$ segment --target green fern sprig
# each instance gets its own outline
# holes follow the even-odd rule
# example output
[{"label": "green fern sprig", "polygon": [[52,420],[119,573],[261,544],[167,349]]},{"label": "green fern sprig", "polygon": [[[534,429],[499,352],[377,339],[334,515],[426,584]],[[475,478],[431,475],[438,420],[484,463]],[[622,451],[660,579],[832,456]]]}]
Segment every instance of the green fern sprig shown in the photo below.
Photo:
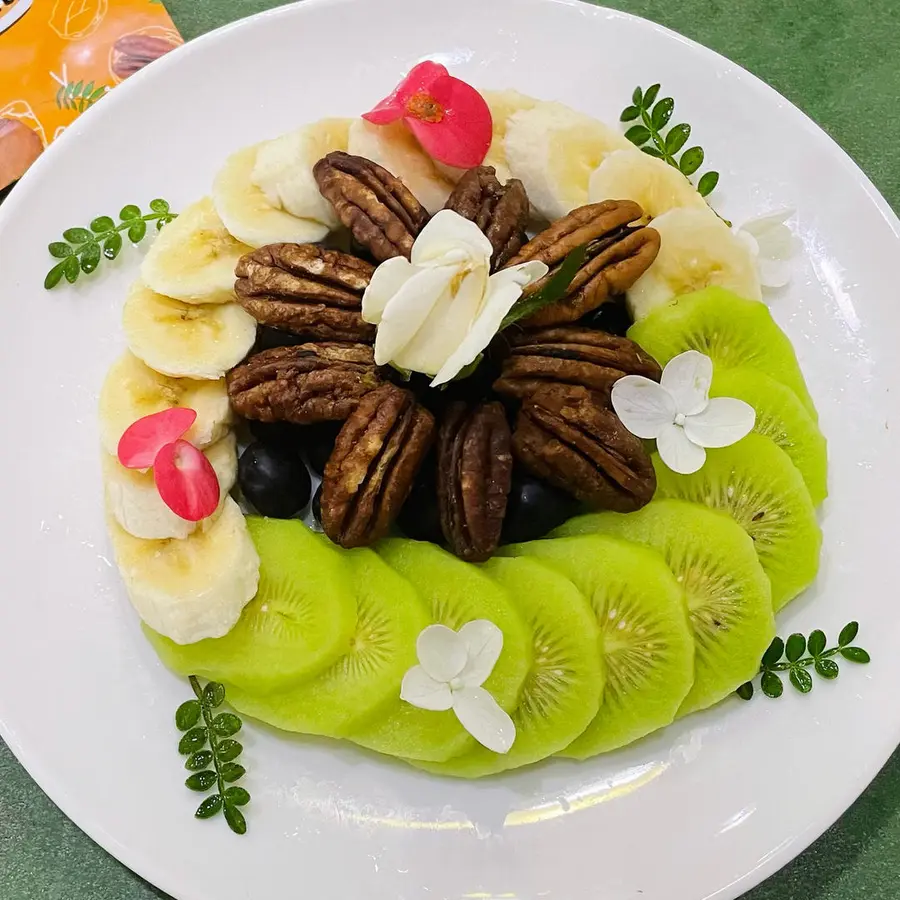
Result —
[{"label": "green fern sprig", "polygon": [[60,109],[75,110],[80,113],[90,107],[106,93],[108,89],[105,85],[96,86],[94,81],[86,83],[82,80],[77,82],[69,82],[59,88],[56,97],[57,104]]}]

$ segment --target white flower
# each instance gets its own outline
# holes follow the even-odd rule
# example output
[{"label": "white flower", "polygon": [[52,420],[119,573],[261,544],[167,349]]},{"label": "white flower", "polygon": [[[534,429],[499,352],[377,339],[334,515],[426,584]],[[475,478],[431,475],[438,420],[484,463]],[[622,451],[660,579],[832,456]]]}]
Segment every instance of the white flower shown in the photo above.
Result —
[{"label": "white flower", "polygon": [[760,282],[764,287],[779,288],[788,284],[791,277],[791,266],[789,261],[796,251],[796,240],[792,230],[784,223],[796,213],[794,209],[786,208],[748,220],[738,229],[737,235],[751,251],[756,259]]},{"label": "white flower", "polygon": [[398,368],[435,376],[431,386],[443,385],[476,359],[496,334],[504,317],[522,294],[523,288],[547,274],[546,264],[532,261],[490,274],[491,243],[478,226],[451,210],[441,210],[431,219],[414,242],[410,262],[401,256],[390,259],[378,266],[365,292],[362,304],[363,320],[378,325],[375,347],[376,365],[392,364]]},{"label": "white flower", "polygon": [[655,439],[660,457],[669,468],[680,474],[690,474],[699,470],[706,461],[706,448],[725,447],[737,442],[753,430],[756,415],[753,407],[741,400],[733,398],[708,398],[713,368],[712,359],[692,349],[676,356],[664,367],[660,384],[639,375],[627,375],[614,383],[611,394],[613,408],[625,427],[633,434],[643,439]]},{"label": "white flower", "polygon": [[422,709],[437,711],[453,709],[462,726],[485,747],[498,753],[507,753],[515,740],[516,730],[513,721],[482,686],[493,670],[503,646],[503,634],[495,624],[487,620],[475,620],[467,623],[457,632],[443,625],[427,626],[418,636],[416,647],[419,664],[406,671],[401,686],[400,698]]}]

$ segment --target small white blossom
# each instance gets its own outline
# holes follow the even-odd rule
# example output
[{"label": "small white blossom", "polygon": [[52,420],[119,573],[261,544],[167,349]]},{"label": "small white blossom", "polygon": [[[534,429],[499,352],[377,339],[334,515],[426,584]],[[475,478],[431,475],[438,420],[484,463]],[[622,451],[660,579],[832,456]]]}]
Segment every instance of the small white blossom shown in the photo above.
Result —
[{"label": "small white blossom", "polygon": [[779,288],[788,284],[791,278],[791,267],[790,260],[796,251],[797,242],[793,233],[786,223],[795,213],[794,209],[786,208],[748,220],[738,229],[737,235],[751,251],[756,259],[760,282],[764,287]]}]

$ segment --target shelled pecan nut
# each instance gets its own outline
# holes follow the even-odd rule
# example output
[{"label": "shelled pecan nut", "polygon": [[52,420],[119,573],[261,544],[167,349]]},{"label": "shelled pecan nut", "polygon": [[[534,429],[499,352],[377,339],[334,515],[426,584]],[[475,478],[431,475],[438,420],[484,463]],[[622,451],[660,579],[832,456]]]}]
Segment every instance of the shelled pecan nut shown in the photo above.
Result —
[{"label": "shelled pecan nut", "polygon": [[382,384],[375,365],[372,348],[366,345],[328,342],[271,348],[256,354],[230,372],[227,377],[228,392],[233,407],[238,414],[246,418],[266,422],[284,421],[302,424],[346,419],[356,408],[361,398]]},{"label": "shelled pecan nut", "polygon": [[630,339],[583,327],[569,326],[521,332],[510,336],[511,349],[503,364],[500,377],[494,384],[494,390],[503,395],[522,398],[549,384],[558,383],[579,385],[607,396],[614,382],[628,374],[642,375],[659,382],[661,370],[657,362]]},{"label": "shelled pecan nut", "polygon": [[596,397],[584,387],[559,385],[544,388],[524,400],[513,436],[513,447],[516,457],[535,474],[594,507],[624,512],[636,511],[651,500],[657,486],[654,469],[641,441],[625,428],[612,410],[598,403]]},{"label": "shelled pecan nut", "polygon": [[632,224],[643,217],[642,207],[631,201],[615,201],[609,200],[577,208],[529,241],[506,265],[510,266],[531,260],[541,260],[551,267],[548,276],[526,287],[523,296],[527,297],[543,288],[567,255],[578,247],[586,245],[587,254],[583,264],[561,299],[539,311],[524,322],[526,327],[540,327],[574,322],[600,305],[609,298],[627,291],[656,259],[661,239],[655,229]]},{"label": "shelled pecan nut", "polygon": [[501,268],[524,246],[530,209],[529,202],[523,183],[517,179],[511,179],[503,186],[496,177],[495,170],[492,166],[482,166],[470,170],[464,174],[446,202],[445,207],[474,222],[487,236],[493,247],[491,262],[492,271]]},{"label": "shelled pecan nut", "polygon": [[236,267],[235,293],[239,302],[259,323],[306,337],[329,341],[374,341],[375,327],[363,321],[360,310],[363,294],[374,272],[372,265],[351,255],[310,244],[269,244],[241,257]]},{"label": "shelled pecan nut", "polygon": [[511,434],[503,407],[499,402],[490,402],[471,408],[462,403],[453,404],[447,411],[439,432],[437,465],[438,471],[438,497],[442,530],[451,549],[460,558],[471,561],[481,561],[489,558],[498,546],[511,485],[512,467]]},{"label": "shelled pecan nut", "polygon": [[327,537],[346,548],[370,545],[386,534],[407,498],[417,473],[433,441],[435,425],[432,414],[417,404],[411,392],[388,383],[365,396],[343,426],[325,468],[321,496],[322,524]]},{"label": "shelled pecan nut", "polygon": [[414,240],[428,220],[428,213],[402,181],[380,166],[365,158],[337,151],[328,154],[314,165],[313,173],[321,194],[331,203],[344,226],[348,228],[357,242],[369,251],[378,262],[397,256],[409,257]]}]

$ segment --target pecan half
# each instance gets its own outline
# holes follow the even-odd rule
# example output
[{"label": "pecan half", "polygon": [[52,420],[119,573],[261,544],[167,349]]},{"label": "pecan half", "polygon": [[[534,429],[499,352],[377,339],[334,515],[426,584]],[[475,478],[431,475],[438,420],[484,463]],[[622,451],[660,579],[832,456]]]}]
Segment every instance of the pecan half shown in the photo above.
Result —
[{"label": "pecan half", "polygon": [[624,427],[612,410],[598,404],[595,396],[584,387],[558,385],[544,388],[525,400],[520,411],[513,437],[513,449],[518,459],[535,474],[592,506],[624,512],[634,511],[649,502],[655,492],[656,484],[654,469],[641,441]]},{"label": "pecan half", "polygon": [[632,201],[613,201],[609,200],[577,208],[531,240],[507,263],[507,267],[531,260],[544,261],[552,269],[546,277],[528,286],[522,295],[526,297],[542,289],[569,252],[583,245],[588,246],[585,261],[561,299],[539,311],[524,322],[527,327],[539,327],[573,322],[599,306],[610,297],[626,292],[648,268],[656,258],[660,244],[659,233],[651,228],[629,225],[644,216],[641,207]]},{"label": "pecan half", "polygon": [[374,341],[375,327],[363,321],[360,310],[363,294],[374,272],[372,265],[351,255],[310,244],[281,243],[264,246],[242,257],[236,267],[235,293],[239,302],[260,323],[306,337],[334,341]]},{"label": "pecan half", "polygon": [[321,497],[322,523],[325,532],[332,541],[347,548],[369,545],[384,536],[406,500],[416,475],[433,441],[434,417],[418,404],[410,391],[386,384],[365,396],[340,431],[324,472]]},{"label": "pecan half", "polygon": [[503,186],[496,177],[495,170],[492,166],[482,166],[470,170],[464,174],[446,202],[445,207],[474,222],[490,240],[494,250],[491,261],[492,271],[501,268],[517,254],[525,242],[530,210],[529,202],[523,183],[517,179],[511,179]]},{"label": "pecan half", "polygon": [[314,165],[313,173],[321,194],[331,203],[344,226],[348,228],[357,242],[368,250],[378,262],[397,256],[409,257],[414,240],[429,219],[428,213],[403,183],[384,168],[365,158],[337,151],[328,154]]},{"label": "pecan half", "polygon": [[630,339],[583,327],[569,326],[522,332],[510,336],[511,350],[503,365],[500,378],[494,383],[494,389],[501,394],[522,399],[550,383],[562,383],[582,386],[607,396],[614,382],[628,374],[637,374],[659,381],[662,372],[657,362]]},{"label": "pecan half", "polygon": [[228,394],[235,411],[245,418],[266,422],[285,421],[300,424],[346,419],[354,410],[363,396],[382,383],[375,366],[372,348],[366,345],[331,343],[307,344],[278,347],[255,354],[227,375]]},{"label": "pecan half", "polygon": [[442,531],[453,552],[463,560],[480,561],[489,558],[498,546],[512,478],[511,432],[502,405],[496,401],[469,408],[463,403],[454,404],[448,410],[440,430],[438,444],[438,494]]}]

